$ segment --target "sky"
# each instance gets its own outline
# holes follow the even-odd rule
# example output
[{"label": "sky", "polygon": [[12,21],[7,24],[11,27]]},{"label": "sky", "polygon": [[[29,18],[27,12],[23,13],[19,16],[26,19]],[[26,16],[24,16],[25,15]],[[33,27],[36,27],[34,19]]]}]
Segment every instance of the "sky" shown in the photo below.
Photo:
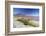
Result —
[{"label": "sky", "polygon": [[13,8],[13,15],[16,16],[14,15],[19,15],[30,16],[39,16],[39,9],[31,8]]}]

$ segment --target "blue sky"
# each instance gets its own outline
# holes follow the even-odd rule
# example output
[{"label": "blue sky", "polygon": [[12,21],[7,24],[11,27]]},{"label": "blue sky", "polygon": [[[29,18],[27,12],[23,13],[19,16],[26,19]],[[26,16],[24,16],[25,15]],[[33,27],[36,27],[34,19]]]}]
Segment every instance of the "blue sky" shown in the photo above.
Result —
[{"label": "blue sky", "polygon": [[17,14],[21,15],[30,16],[39,16],[39,9],[31,8],[13,8],[13,15],[19,15]]}]

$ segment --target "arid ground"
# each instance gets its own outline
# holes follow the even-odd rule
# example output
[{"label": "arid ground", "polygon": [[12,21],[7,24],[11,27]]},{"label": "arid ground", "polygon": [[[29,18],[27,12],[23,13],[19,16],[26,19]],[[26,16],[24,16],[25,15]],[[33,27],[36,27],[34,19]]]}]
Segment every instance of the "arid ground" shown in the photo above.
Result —
[{"label": "arid ground", "polygon": [[30,16],[14,16],[13,19],[13,27],[15,28],[19,28],[30,27],[38,27],[39,25],[39,17],[35,16],[37,17],[32,16],[28,17]]}]

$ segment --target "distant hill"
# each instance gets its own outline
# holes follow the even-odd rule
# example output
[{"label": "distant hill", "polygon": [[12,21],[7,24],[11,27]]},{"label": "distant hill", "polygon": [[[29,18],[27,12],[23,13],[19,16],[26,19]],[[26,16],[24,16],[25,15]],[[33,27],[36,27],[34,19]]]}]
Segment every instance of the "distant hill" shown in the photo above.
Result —
[{"label": "distant hill", "polygon": [[16,16],[19,17],[26,19],[29,19],[39,21],[39,16]]}]

